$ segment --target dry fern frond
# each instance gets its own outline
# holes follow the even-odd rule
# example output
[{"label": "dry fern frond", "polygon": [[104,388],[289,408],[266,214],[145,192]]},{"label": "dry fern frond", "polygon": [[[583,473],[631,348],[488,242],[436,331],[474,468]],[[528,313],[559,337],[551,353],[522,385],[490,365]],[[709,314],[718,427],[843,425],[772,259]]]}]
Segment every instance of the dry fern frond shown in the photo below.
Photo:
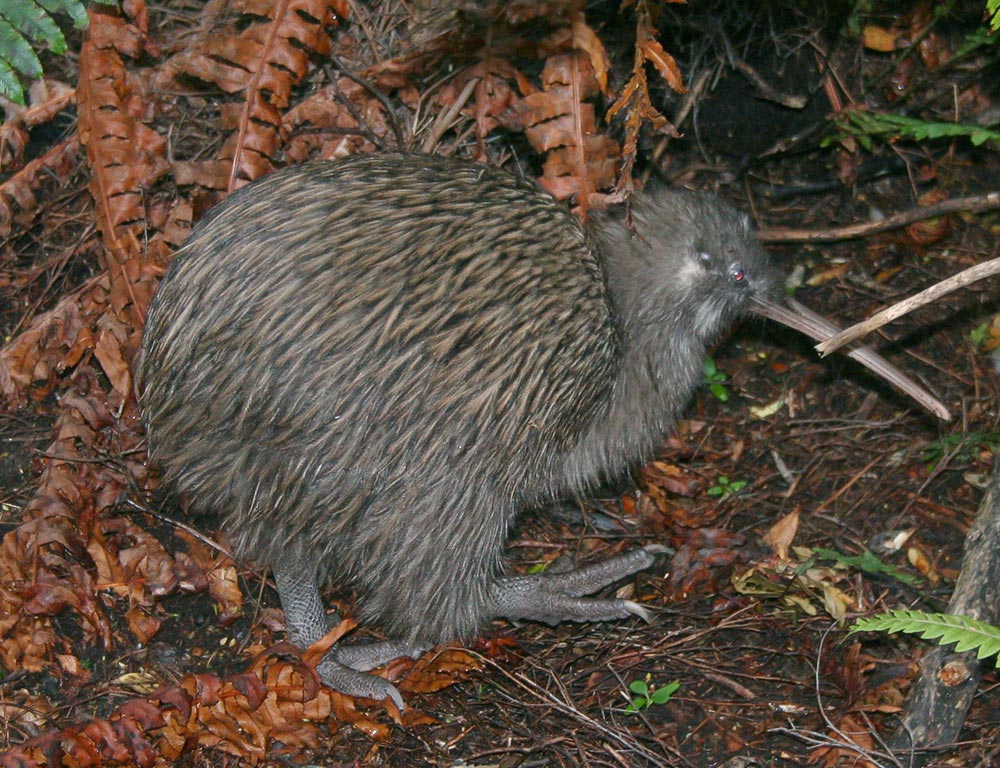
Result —
[{"label": "dry fern frond", "polygon": [[310,55],[327,55],[333,45],[327,28],[348,13],[347,3],[340,0],[240,0],[229,5],[235,14],[211,34],[192,38],[189,48],[173,56],[162,68],[157,84],[161,89],[184,74],[215,85],[227,93],[244,93],[240,109],[223,111],[223,128],[232,131],[221,152],[221,162],[179,165],[180,181],[195,179],[206,186],[231,190],[263,175],[272,169],[282,126],[282,111],[288,107],[293,87],[302,82],[310,66]]},{"label": "dry fern frond", "polygon": [[672,55],[665,51],[657,40],[654,9],[648,0],[635,0],[636,12],[636,42],[631,76],[616,100],[609,109],[606,116],[608,121],[624,109],[625,115],[625,139],[623,149],[624,163],[621,172],[622,183],[629,183],[636,156],[639,134],[644,121],[650,122],[654,129],[673,136],[677,135],[674,127],[667,118],[652,105],[645,66],[647,62],[651,62],[669,86],[678,93],[684,93],[685,89],[679,68]]}]

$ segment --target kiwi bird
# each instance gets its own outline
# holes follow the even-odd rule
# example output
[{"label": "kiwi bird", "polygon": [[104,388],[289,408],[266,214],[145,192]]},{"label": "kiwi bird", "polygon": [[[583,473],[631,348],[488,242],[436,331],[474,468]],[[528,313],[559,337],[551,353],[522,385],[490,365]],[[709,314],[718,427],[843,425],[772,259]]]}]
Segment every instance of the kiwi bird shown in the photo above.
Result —
[{"label": "kiwi bird", "polygon": [[[669,431],[700,381],[706,350],[743,315],[756,312],[822,336],[822,320],[780,302],[782,280],[742,214],[713,196],[660,188],[636,193],[626,214],[595,214],[587,226],[536,186],[490,167],[431,156],[380,154],[309,163],[279,171],[232,194],[201,221],[171,264],[150,307],[138,370],[152,456],[195,508],[220,513],[236,554],[271,567],[292,639],[308,647],[328,630],[319,588],[330,579],[355,588],[362,617],[383,624],[386,642],[335,646],[317,668],[324,682],[345,693],[404,703],[394,686],[368,671],[398,655],[414,655],[433,644],[471,636],[495,617],[544,621],[600,621],[647,615],[634,601],[586,596],[651,564],[661,548],[653,545],[566,573],[514,576],[504,573],[502,549],[518,512],[591,487],[648,458]],[[856,353],[899,383],[901,375],[867,350]]]}]

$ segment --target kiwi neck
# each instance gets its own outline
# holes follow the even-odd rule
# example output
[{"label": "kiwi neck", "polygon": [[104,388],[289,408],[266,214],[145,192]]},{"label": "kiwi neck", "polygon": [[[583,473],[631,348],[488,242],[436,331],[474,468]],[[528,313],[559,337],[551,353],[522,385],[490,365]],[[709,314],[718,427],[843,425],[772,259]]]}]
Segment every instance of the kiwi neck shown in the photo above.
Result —
[{"label": "kiwi neck", "polygon": [[614,275],[609,274],[609,283],[619,325],[621,344],[621,358],[614,380],[604,401],[574,447],[566,455],[564,465],[565,490],[575,491],[621,477],[630,467],[649,459],[674,426],[701,378],[706,350],[705,340],[684,327],[683,312],[651,313],[633,304],[622,306],[620,302],[629,297],[616,290]]}]

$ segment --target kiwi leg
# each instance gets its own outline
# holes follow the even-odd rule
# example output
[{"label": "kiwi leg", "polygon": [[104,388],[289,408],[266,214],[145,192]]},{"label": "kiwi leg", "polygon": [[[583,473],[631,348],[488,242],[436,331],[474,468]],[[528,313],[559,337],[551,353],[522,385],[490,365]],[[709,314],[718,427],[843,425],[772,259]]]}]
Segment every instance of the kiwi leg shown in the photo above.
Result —
[{"label": "kiwi leg", "polygon": [[[331,688],[347,695],[382,700],[389,697],[400,710],[406,705],[396,687],[382,678],[365,672],[401,655],[409,655],[420,650],[413,644],[396,641],[382,643],[336,646],[317,666],[317,672],[324,683]],[[312,569],[298,565],[286,563],[272,567],[291,640],[301,647],[309,647],[327,632],[326,614]]]}]

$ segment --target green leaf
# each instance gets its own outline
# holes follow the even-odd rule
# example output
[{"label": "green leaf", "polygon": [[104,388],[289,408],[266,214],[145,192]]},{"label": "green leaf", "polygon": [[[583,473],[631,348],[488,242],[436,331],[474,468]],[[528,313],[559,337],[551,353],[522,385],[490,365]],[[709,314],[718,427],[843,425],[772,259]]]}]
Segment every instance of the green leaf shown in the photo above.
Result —
[{"label": "green leaf", "polygon": [[952,61],[960,59],[982,47],[994,44],[998,38],[992,34],[989,28],[985,27],[979,27],[968,33],[963,42],[956,48]]},{"label": "green leaf", "polygon": [[634,693],[644,696],[648,695],[649,691],[648,683],[641,679],[636,679],[629,685],[629,689]]},{"label": "green leaf", "polygon": [[975,347],[980,347],[989,336],[989,323],[982,323],[971,331],[970,331],[969,336],[970,340]]},{"label": "green leaf", "polygon": [[657,704],[664,704],[668,702],[680,687],[680,681],[674,681],[655,690],[651,697],[651,702]]},{"label": "green leaf", "polygon": [[965,616],[937,613],[927,613],[919,611],[895,610],[889,613],[859,620],[852,626],[851,633],[863,631],[903,632],[918,635],[924,639],[937,641],[939,645],[955,645],[954,651],[958,653],[975,650],[979,660],[998,655],[995,665],[1000,669],[1000,628]]},{"label": "green leaf", "polygon": [[705,358],[703,365],[703,376],[702,380],[703,384],[708,386],[709,391],[722,402],[728,402],[729,398],[729,394],[724,384],[728,378],[724,371],[719,370],[714,360],[710,356]]},{"label": "green leaf", "polygon": [[722,384],[716,383],[710,383],[709,388],[710,392],[721,402],[728,402],[729,398],[728,390]]},{"label": "green leaf", "polygon": [[645,698],[640,696],[635,698],[630,704],[626,706],[625,711],[631,713],[636,713],[638,712],[647,705]]},{"label": "green leaf", "polygon": [[891,141],[900,138],[906,138],[922,141],[953,137],[955,138],[966,137],[977,146],[989,141],[1000,142],[1000,133],[980,126],[957,123],[932,122],[897,114],[872,112],[864,109],[850,109],[838,115],[836,122],[838,133],[833,139],[852,137],[856,138],[866,150],[871,148],[871,136],[885,136]]},{"label": "green leaf", "polygon": [[0,17],[0,57],[15,69],[30,77],[36,78],[41,76],[42,70],[40,61],[28,42],[20,32],[4,19]]},{"label": "green leaf", "polygon": [[881,574],[891,577],[898,581],[915,587],[921,583],[920,579],[912,574],[904,572],[892,565],[884,563],[872,551],[864,550],[860,555],[849,555],[833,550],[825,548],[814,548],[813,553],[816,558],[833,561],[847,567],[854,567],[868,573]]},{"label": "green leaf", "polygon": [[0,94],[18,104],[24,104],[24,93],[23,88],[20,83],[14,70],[4,59],[0,58]]},{"label": "green leaf", "polygon": [[18,78],[18,73],[33,80],[42,77],[43,69],[35,50],[43,44],[56,54],[64,54],[67,49],[65,37],[50,14],[61,12],[67,14],[78,28],[86,27],[88,20],[85,7],[81,0],[0,0],[0,94],[19,104],[24,104],[24,89]]},{"label": "green leaf", "polygon": [[66,52],[66,42],[62,33],[47,11],[33,0],[16,0],[12,2],[6,0],[0,4],[0,11],[6,20],[23,35],[27,36],[37,43],[45,43],[54,53],[61,54]]},{"label": "green leaf", "polygon": [[[78,0],[34,0],[41,6],[51,14],[53,13],[64,12],[72,19],[74,27],[78,29],[83,29],[87,27],[88,23],[88,18],[86,10],[83,3]],[[108,2],[103,4],[117,4]]]},{"label": "green leaf", "polygon": [[[946,435],[940,439],[926,446],[923,451],[922,460],[927,462],[930,469],[934,468],[946,455],[950,457],[953,467],[957,463],[970,463],[980,451],[988,451],[994,453],[1000,452],[1000,430],[962,432]],[[988,334],[988,325],[982,325],[982,339],[975,341],[979,336],[974,329],[970,334],[970,338],[977,344],[981,344]]]}]

